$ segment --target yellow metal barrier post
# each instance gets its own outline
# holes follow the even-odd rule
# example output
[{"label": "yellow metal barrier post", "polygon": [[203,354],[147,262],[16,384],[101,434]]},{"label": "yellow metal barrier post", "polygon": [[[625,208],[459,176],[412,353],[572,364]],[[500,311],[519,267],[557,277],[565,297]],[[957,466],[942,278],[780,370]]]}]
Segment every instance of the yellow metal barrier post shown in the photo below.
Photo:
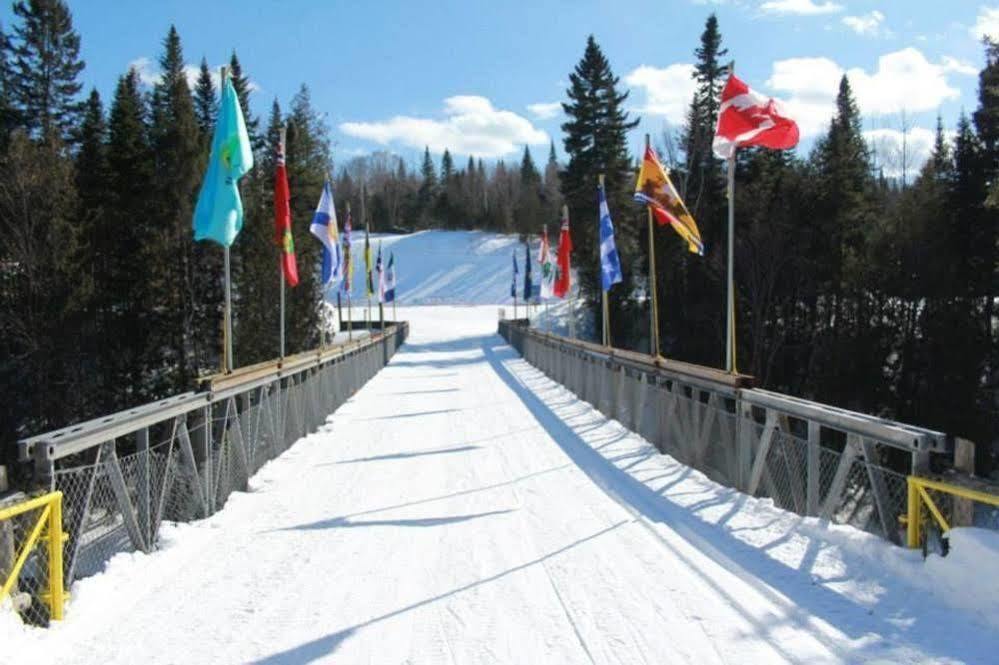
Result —
[{"label": "yellow metal barrier post", "polygon": [[907,494],[908,498],[907,515],[907,544],[909,548],[919,548],[922,537],[921,531],[922,509],[924,503],[944,534],[952,529],[927,490],[934,490],[972,501],[999,507],[999,496],[991,493],[941,481],[915,476],[907,476]]},{"label": "yellow metal barrier post", "polygon": [[37,543],[42,540],[47,541],[48,573],[48,589],[42,598],[49,606],[51,618],[57,620],[63,619],[63,606],[66,594],[63,585],[63,566],[62,549],[67,537],[62,528],[62,493],[57,491],[37,497],[16,505],[0,510],[0,521],[8,520],[34,510],[41,510],[31,530],[19,549],[6,579],[0,587],[0,601],[4,600],[12,590],[24,566]]}]

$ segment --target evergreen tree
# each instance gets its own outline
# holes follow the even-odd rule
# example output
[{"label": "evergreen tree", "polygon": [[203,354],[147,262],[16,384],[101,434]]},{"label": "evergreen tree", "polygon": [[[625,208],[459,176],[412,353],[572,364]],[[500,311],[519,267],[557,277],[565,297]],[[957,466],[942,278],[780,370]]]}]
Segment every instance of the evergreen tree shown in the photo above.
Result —
[{"label": "evergreen tree", "polygon": [[429,228],[433,223],[433,208],[437,194],[437,178],[434,164],[427,145],[425,150],[421,168],[422,182],[418,191],[417,204],[418,224],[420,228]]},{"label": "evergreen tree", "polygon": [[[625,282],[615,290],[611,303],[615,340],[632,336],[630,328],[635,318],[634,304],[629,295],[632,291],[632,269],[638,252],[635,239],[638,235],[635,210],[631,197],[634,176],[627,151],[627,134],[639,122],[630,120],[624,106],[628,93],[618,93],[619,79],[613,73],[609,63],[592,35],[588,37],[583,57],[570,75],[570,83],[563,109],[568,119],[561,127],[565,133],[564,146],[569,161],[560,177],[561,192],[573,220],[592,219],[595,209],[598,174],[604,174],[607,197],[615,225],[617,246],[622,262]],[[583,222],[570,225],[581,294],[595,304],[600,296],[599,269],[596,239],[591,227]]]},{"label": "evergreen tree", "polygon": [[85,65],[79,57],[80,38],[73,27],[71,11],[63,0],[20,0],[13,5],[13,13],[21,22],[15,26],[12,48],[13,59],[11,75],[11,89],[13,101],[21,123],[34,137],[49,136],[70,137],[81,107],[76,98],[81,88],[78,78]]},{"label": "evergreen tree", "polygon": [[2,23],[0,23],[0,151],[6,146],[10,133],[16,125],[17,121],[14,104],[11,77],[11,70],[8,55],[10,48],[10,41]]},{"label": "evergreen tree", "polygon": [[203,56],[200,66],[194,94],[194,103],[197,120],[205,145],[210,146],[212,132],[218,109],[218,101],[211,72],[208,66],[207,60]]},{"label": "evergreen tree", "polygon": [[515,213],[515,227],[523,236],[540,233],[542,225],[546,224],[549,220],[544,213],[541,198],[541,176],[536,167],[530,152],[529,147],[525,146],[520,168],[519,191]]},{"label": "evergreen tree", "polygon": [[250,111],[249,97],[251,90],[251,84],[248,77],[244,76],[241,64],[234,49],[230,59],[230,71],[233,85],[243,111],[247,130],[254,152],[263,147],[262,140],[259,131],[259,119],[252,115]]},{"label": "evergreen tree", "polygon": [[[135,404],[157,393],[147,381],[148,368],[157,363],[160,351],[151,345],[150,333],[154,324],[151,310],[146,308],[151,299],[148,243],[160,233],[152,219],[154,164],[138,73],[134,68],[119,78],[110,112],[108,126],[108,205],[104,215],[106,233],[102,233],[105,248],[101,281],[105,286],[96,288],[97,310],[104,321],[105,336],[102,341],[109,360],[109,368],[105,376],[107,387],[124,403]],[[131,392],[121,393],[120,386],[130,386]],[[160,262],[168,257],[154,257]]]},{"label": "evergreen tree", "polygon": [[[329,133],[319,114],[312,106],[308,88],[303,84],[292,100],[287,123],[287,167],[291,197],[292,219],[299,220],[297,228],[301,228],[311,217],[321,193],[326,176],[333,166]],[[304,237],[303,233],[296,236],[296,250],[300,283],[289,295],[287,309],[288,315],[287,342],[290,350],[294,351],[314,348],[319,340],[317,329],[321,294],[317,278],[320,258],[319,243]]]},{"label": "evergreen tree", "polygon": [[[162,336],[159,348],[171,350],[170,354],[162,356],[163,367],[159,374],[167,386],[177,390],[190,387],[200,368],[215,368],[217,329],[210,313],[218,307],[212,294],[199,292],[195,285],[211,291],[210,285],[196,267],[196,259],[211,250],[204,246],[196,252],[190,228],[194,205],[202,175],[199,168],[202,150],[200,132],[186,75],[180,37],[172,25],[164,41],[164,51],[159,63],[162,73],[153,89],[151,99],[151,135],[156,171],[155,186],[157,206],[154,214],[158,234],[146,240],[146,247],[154,259],[150,272],[155,301],[167,305],[161,310],[164,321],[155,328]],[[214,282],[218,279],[216,274],[206,278]]]}]

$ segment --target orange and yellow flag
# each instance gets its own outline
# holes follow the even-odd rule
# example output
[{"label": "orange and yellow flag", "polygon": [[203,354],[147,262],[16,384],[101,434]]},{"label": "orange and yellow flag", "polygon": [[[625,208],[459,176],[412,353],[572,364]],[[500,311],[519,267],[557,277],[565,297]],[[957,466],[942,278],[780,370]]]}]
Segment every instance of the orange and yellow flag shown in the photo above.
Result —
[{"label": "orange and yellow flag", "polygon": [[698,228],[695,221],[677,192],[651,146],[647,146],[636,185],[634,199],[649,206],[660,225],[670,224],[687,243],[690,252],[703,255],[704,248]]}]

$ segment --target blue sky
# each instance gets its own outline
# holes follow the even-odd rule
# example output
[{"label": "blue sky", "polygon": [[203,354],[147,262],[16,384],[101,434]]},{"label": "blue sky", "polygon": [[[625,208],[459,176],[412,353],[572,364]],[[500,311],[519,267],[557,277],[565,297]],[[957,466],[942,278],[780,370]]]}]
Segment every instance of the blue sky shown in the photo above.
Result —
[{"label": "blue sky", "polygon": [[[643,121],[631,138],[637,149],[644,132],[658,133],[679,121],[690,92],[689,67],[707,14],[718,14],[724,43],[742,78],[755,88],[781,98],[803,127],[805,148],[826,123],[839,74],[849,71],[865,116],[865,127],[888,163],[902,121],[898,112],[905,108],[917,161],[939,111],[951,128],[962,108],[973,110],[983,51],[974,36],[984,31],[999,35],[999,1],[951,0],[943,11],[940,3],[921,0],[661,0],[657,2],[582,1],[514,4],[507,2],[308,2],[181,0],[138,3],[80,0],[70,3],[82,41],[86,83],[108,97],[118,76],[136,62],[151,82],[164,35],[172,22],[179,29],[187,60],[195,65],[204,54],[213,67],[222,64],[234,48],[257,89],[252,96],[253,112],[264,115],[275,97],[285,106],[302,81],[310,85],[315,106],[325,114],[337,146],[337,160],[383,147],[413,159],[424,143],[437,153],[447,146],[456,154],[515,159],[527,142],[541,157],[553,137],[561,154],[560,112],[554,103],[564,100],[568,74],[581,55],[587,35],[593,32],[631,96],[630,104]],[[0,14],[8,27],[13,19],[8,4]]]}]

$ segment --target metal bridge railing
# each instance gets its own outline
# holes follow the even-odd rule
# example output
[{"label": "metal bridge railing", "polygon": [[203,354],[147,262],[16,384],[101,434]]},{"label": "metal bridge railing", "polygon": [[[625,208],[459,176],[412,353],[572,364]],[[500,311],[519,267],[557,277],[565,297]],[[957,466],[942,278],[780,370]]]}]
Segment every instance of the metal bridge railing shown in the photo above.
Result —
[{"label": "metal bridge railing", "polygon": [[499,333],[533,365],[609,417],[614,418],[684,464],[700,470],[715,481],[755,496],[770,497],[780,508],[862,528],[901,545],[905,538],[898,517],[907,514],[907,475],[929,471],[930,454],[953,455],[953,441],[943,433],[854,412],[752,387],[751,377],[600,346],[530,329],[525,321],[500,320]]},{"label": "metal bridge railing", "polygon": [[19,441],[21,460],[34,463],[37,484],[64,494],[64,528],[68,535],[64,565],[66,584],[99,571],[110,557],[121,551],[151,551],[156,545],[162,521],[185,521],[206,517],[221,509],[232,492],[245,490],[249,479],[265,462],[276,457],[301,437],[323,424],[328,416],[385,365],[409,333],[405,321],[362,340],[236,370],[232,374],[209,377],[200,392],[187,393],[74,426]]}]

